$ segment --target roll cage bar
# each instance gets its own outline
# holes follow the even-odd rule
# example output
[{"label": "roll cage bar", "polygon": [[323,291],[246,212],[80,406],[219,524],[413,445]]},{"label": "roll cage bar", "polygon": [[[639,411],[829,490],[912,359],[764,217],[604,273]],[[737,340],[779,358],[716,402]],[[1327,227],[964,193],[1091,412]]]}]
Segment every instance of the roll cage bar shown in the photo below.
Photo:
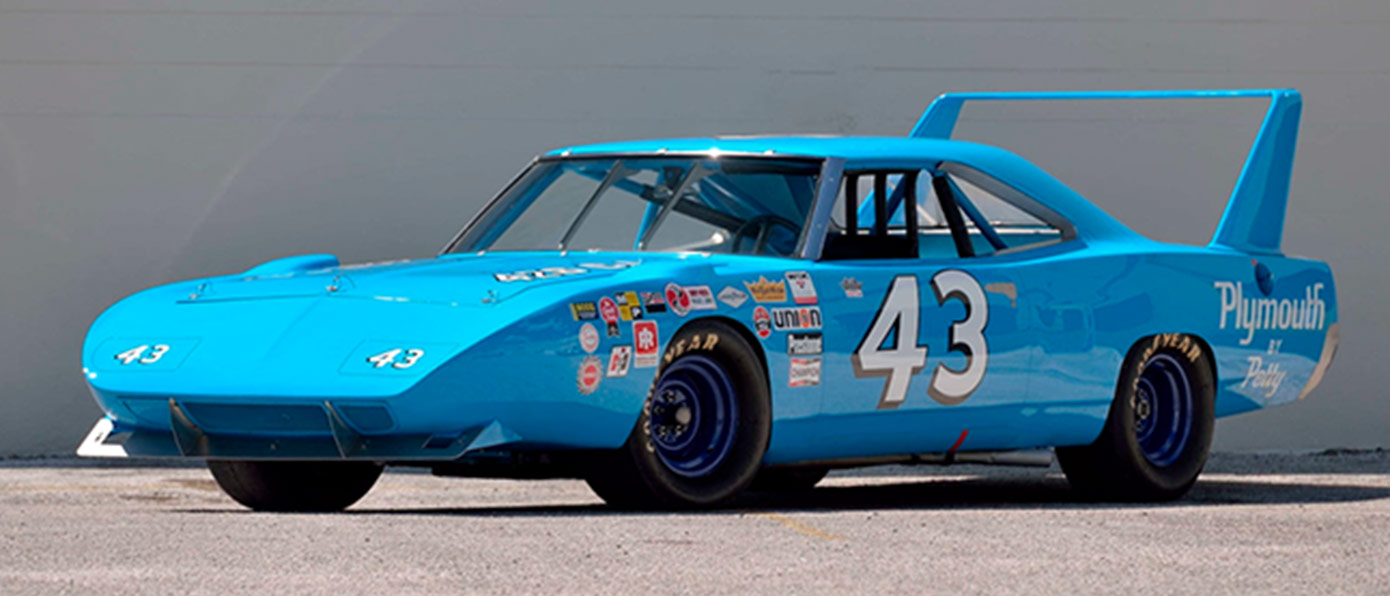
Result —
[{"label": "roll cage bar", "polygon": [[[905,247],[906,256],[917,257],[919,250],[919,221],[917,191],[917,181],[923,169],[913,168],[890,168],[845,172],[844,228],[842,234],[851,238],[862,235],[859,223],[861,216],[873,216],[870,236],[887,237],[894,212],[901,206],[903,210]],[[967,218],[995,250],[1006,250],[1008,246],[991,223],[947,174],[938,168],[924,169],[931,177],[932,188],[941,207],[958,256],[963,257],[976,257],[967,224]],[[862,205],[858,198],[858,181],[862,176],[872,176],[874,188]],[[827,259],[863,257],[833,254],[842,249],[837,246],[828,257],[823,251],[819,258]],[[886,189],[889,176],[900,176],[899,181],[891,193]],[[904,255],[886,255],[887,259]]]}]

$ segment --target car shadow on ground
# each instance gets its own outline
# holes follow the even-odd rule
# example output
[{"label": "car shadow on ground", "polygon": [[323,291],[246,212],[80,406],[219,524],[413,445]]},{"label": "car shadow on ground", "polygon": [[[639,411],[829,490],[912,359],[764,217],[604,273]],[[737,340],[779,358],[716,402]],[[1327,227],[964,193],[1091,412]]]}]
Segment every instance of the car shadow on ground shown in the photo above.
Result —
[{"label": "car shadow on ground", "polygon": [[1243,475],[1284,475],[1303,474],[1332,475],[1383,474],[1390,470],[1390,450],[1383,448],[1369,449],[1330,449],[1292,454],[1281,452],[1257,453],[1213,453],[1204,468],[1204,473]]},{"label": "car shadow on ground", "polygon": [[[1168,503],[1106,503],[1082,501],[1059,475],[1008,478],[972,477],[848,486],[831,484],[808,491],[792,493],[749,493],[726,509],[702,512],[707,514],[759,512],[820,512],[905,509],[918,510],[1015,509],[1104,509],[1150,507],[1181,507],[1261,504],[1270,505],[1337,503],[1390,498],[1390,487],[1368,485],[1234,480],[1227,478],[1200,481],[1184,499]],[[631,515],[635,512],[610,508],[601,504],[535,505],[429,508],[353,508],[346,513],[358,515],[535,516]]]}]

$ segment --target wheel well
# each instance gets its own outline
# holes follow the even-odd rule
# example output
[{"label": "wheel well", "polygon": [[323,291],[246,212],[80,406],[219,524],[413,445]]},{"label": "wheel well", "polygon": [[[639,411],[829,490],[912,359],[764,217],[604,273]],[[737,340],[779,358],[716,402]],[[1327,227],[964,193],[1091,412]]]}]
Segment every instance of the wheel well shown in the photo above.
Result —
[{"label": "wheel well", "polygon": [[732,318],[715,315],[691,320],[682,325],[681,330],[686,325],[697,321],[704,322],[716,322],[728,327],[741,336],[754,350],[758,356],[760,365],[765,375],[765,379],[770,384],[768,362],[762,344],[750,330]]},{"label": "wheel well", "polygon": [[[1214,382],[1219,384],[1219,378],[1216,363],[1216,359],[1215,354],[1209,342],[1197,333],[1185,332],[1175,332],[1178,334],[1190,337],[1198,343],[1203,351],[1208,369],[1210,370]],[[1136,349],[1140,348],[1142,344],[1157,336],[1164,335],[1166,333],[1152,333],[1136,339],[1126,353],[1126,359]]]},{"label": "wheel well", "polygon": [[[763,347],[754,334],[736,320],[729,317],[716,315],[689,319],[683,322],[669,337],[673,337],[689,325],[697,322],[714,323],[726,327],[739,335],[751,346],[757,355],[760,367],[764,373],[765,388],[769,397],[769,409],[772,409],[770,372],[766,356]],[[655,388],[656,380],[655,376],[650,387]],[[640,415],[634,422],[634,426],[640,419]]]}]

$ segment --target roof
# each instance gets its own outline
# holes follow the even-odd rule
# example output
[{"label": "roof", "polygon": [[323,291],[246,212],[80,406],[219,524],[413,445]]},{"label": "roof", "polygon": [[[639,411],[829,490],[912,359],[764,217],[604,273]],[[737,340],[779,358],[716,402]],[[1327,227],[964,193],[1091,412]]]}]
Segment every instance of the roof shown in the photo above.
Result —
[{"label": "roof", "polygon": [[790,136],[727,136],[641,140],[575,146],[553,150],[547,155],[578,154],[649,153],[655,152],[702,153],[711,152],[812,157],[840,157],[852,161],[894,159],[956,159],[962,153],[982,151],[1000,152],[997,148],[961,141],[898,137],[804,135]]},{"label": "roof", "polygon": [[826,158],[831,157],[845,158],[847,168],[872,168],[922,164],[931,166],[942,160],[968,165],[1008,184],[1045,204],[1073,223],[1082,235],[1093,238],[1108,236],[1135,237],[1134,233],[1051,175],[1021,157],[1001,148],[971,142],[929,138],[856,136],[732,136],[639,140],[565,147],[548,152],[546,156],[567,156],[670,153],[707,153]]},{"label": "roof", "polygon": [[1301,95],[1295,89],[1215,89],[1211,90],[1143,90],[950,93],[941,95],[929,106],[908,137],[828,136],[805,135],[712,137],[632,141],[561,148],[548,153],[552,156],[639,153],[704,153],[753,154],[846,159],[845,168],[858,169],[919,165],[930,166],[942,160],[966,164],[1010,185],[1053,209],[1073,223],[1080,235],[1094,239],[1105,237],[1133,240],[1142,238],[1049,174],[1017,155],[996,147],[949,139],[966,102],[990,101],[1163,100],[1270,98],[1269,108],[1212,241],[1212,245],[1260,254],[1280,254],[1281,238],[1301,110]]}]

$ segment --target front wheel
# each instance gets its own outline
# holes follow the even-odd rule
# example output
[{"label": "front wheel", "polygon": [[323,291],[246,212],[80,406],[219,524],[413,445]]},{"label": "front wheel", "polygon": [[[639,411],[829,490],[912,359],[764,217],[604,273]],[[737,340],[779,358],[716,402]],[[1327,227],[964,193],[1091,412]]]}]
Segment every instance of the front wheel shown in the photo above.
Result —
[{"label": "front wheel", "polygon": [[610,505],[642,509],[712,507],[726,504],[744,490],[757,473],[770,436],[771,414],[768,386],[759,356],[744,337],[723,323],[698,321],[687,325],[671,338],[637,424],[623,447],[598,458],[585,477],[591,488]]},{"label": "front wheel", "polygon": [[213,461],[207,462],[211,473],[224,492],[239,503],[253,510],[283,512],[325,512],[345,509],[363,497],[373,486],[383,471],[383,466],[372,462],[318,461]]},{"label": "front wheel", "polygon": [[1146,338],[1131,348],[1122,368],[1113,403],[1102,433],[1092,445],[1056,448],[1059,464],[1074,489],[1091,498],[1127,501],[1153,501],[1174,500],[1185,494],[1196,481],[1206,461],[1214,431],[1214,380],[1209,357],[1202,343],[1187,334],[1166,334]]}]

